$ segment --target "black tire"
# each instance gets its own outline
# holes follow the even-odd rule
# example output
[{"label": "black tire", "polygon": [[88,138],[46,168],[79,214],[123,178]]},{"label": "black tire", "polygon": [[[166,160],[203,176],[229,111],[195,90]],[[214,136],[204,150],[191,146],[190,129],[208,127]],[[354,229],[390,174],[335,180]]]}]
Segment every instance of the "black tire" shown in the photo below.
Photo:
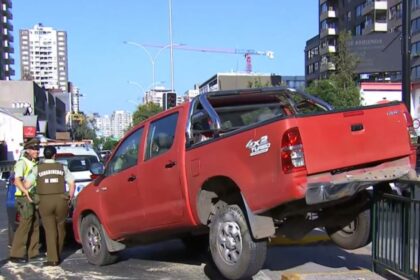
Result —
[{"label": "black tire", "polygon": [[212,258],[216,266],[222,275],[229,279],[240,279],[249,278],[256,274],[262,267],[266,258],[267,248],[267,240],[254,240],[249,229],[247,221],[240,207],[236,205],[229,205],[219,209],[215,215],[210,225],[210,234],[209,239]]},{"label": "black tire", "polygon": [[338,227],[325,228],[327,233],[333,242],[340,247],[346,249],[352,250],[363,247],[371,242],[371,219],[370,210],[368,209],[359,214],[350,224],[342,228]]},{"label": "black tire", "polygon": [[88,215],[82,220],[81,225],[81,236],[83,251],[86,256],[89,263],[100,266],[106,265],[114,263],[117,259],[117,255],[113,254],[108,251],[103,230],[101,225],[97,218],[93,215]]},{"label": "black tire", "polygon": [[208,233],[203,235],[199,235],[195,236],[191,235],[184,237],[181,239],[184,244],[186,248],[187,252],[197,254],[208,252],[209,248],[209,237]]}]

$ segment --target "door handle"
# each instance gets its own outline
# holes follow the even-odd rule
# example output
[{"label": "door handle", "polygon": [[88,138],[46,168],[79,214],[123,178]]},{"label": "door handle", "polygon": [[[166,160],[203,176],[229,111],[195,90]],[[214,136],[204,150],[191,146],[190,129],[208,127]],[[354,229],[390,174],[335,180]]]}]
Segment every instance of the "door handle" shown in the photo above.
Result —
[{"label": "door handle", "polygon": [[365,128],[364,127],[362,123],[357,123],[359,124],[352,124],[351,127],[351,131],[354,132],[361,131]]},{"label": "door handle", "polygon": [[107,187],[100,187],[100,189],[99,187],[100,191],[107,191]]},{"label": "door handle", "polygon": [[130,175],[132,176],[128,177],[128,181],[131,182],[135,180],[136,180],[136,176],[134,175]]},{"label": "door handle", "polygon": [[176,164],[176,162],[171,160],[165,165],[165,168],[171,168],[175,166]]}]

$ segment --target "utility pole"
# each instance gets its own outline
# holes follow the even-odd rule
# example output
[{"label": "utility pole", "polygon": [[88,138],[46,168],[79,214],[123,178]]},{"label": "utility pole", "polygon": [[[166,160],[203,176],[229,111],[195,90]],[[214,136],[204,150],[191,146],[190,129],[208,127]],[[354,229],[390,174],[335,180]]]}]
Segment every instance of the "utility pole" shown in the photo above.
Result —
[{"label": "utility pole", "polygon": [[411,112],[411,92],[410,94],[411,86],[411,49],[410,51],[411,45],[411,23],[410,25],[411,17],[411,0],[403,0],[402,3],[402,44],[401,48],[402,52],[402,100],[405,104],[407,108],[408,112]]},{"label": "utility pole", "polygon": [[171,72],[171,92],[174,92],[174,68],[173,51],[173,47],[172,28],[172,0],[169,0],[169,27],[170,45],[170,64]]}]

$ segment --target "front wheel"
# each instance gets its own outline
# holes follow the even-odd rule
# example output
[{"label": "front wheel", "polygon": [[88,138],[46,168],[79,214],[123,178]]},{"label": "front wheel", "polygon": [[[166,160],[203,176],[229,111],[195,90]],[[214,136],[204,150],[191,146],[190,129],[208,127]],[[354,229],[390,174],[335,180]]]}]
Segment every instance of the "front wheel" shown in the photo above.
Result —
[{"label": "front wheel", "polygon": [[222,275],[229,279],[241,279],[251,277],[261,269],[265,261],[267,249],[267,240],[254,240],[249,229],[247,221],[241,208],[236,205],[228,205],[219,209],[211,223],[210,228],[210,233],[209,242],[212,258],[215,264]]},{"label": "front wheel", "polygon": [[343,227],[325,227],[327,233],[333,242],[342,248],[352,250],[363,247],[371,242],[371,217],[369,208],[357,215],[355,219],[349,224]]},{"label": "front wheel", "polygon": [[89,263],[100,266],[109,264],[113,263],[117,260],[117,256],[109,252],[106,245],[105,236],[100,223],[97,218],[93,215],[88,215],[82,220],[81,225],[81,237],[83,250],[87,258]]}]

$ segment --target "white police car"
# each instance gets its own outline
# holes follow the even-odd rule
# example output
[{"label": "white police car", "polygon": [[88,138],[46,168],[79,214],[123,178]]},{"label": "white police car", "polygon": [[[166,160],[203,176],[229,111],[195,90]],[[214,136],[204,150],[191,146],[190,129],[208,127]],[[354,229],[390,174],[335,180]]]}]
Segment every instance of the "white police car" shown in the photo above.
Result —
[{"label": "white police car", "polygon": [[93,148],[90,142],[86,141],[71,141],[67,142],[55,142],[41,143],[41,147],[39,155],[41,161],[43,156],[43,147],[50,145],[54,146],[57,150],[56,161],[65,164],[73,175],[75,179],[75,192],[74,197],[76,197],[80,191],[82,191],[85,186],[92,181],[90,167],[95,163],[101,163],[101,160],[99,156]]}]

